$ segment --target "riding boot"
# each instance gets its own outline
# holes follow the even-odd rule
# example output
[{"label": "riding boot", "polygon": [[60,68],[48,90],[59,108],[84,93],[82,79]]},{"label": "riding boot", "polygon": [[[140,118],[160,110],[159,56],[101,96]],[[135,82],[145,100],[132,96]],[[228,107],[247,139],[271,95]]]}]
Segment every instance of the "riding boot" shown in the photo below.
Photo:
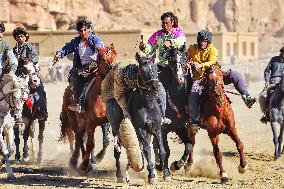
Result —
[{"label": "riding boot", "polygon": [[247,95],[242,95],[242,99],[243,99],[247,107],[250,109],[256,101],[256,98],[251,97],[249,94],[245,94]]}]

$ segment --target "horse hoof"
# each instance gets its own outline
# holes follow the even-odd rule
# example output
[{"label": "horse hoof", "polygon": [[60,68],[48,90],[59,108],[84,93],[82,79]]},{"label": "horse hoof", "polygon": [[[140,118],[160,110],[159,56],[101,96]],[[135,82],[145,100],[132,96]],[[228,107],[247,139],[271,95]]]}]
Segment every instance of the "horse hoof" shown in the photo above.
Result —
[{"label": "horse hoof", "polygon": [[23,158],[23,160],[25,163],[29,162],[30,159],[28,155],[27,157]]},{"label": "horse hoof", "polygon": [[13,163],[17,165],[21,164],[20,163],[20,160],[19,159],[15,159]]},{"label": "horse hoof", "polygon": [[224,184],[228,182],[229,180],[229,179],[226,173],[222,173],[221,178],[222,179],[220,179],[222,184]]},{"label": "horse hoof", "polygon": [[12,174],[8,174],[7,177],[8,180],[11,181],[15,180],[16,178],[13,173]]},{"label": "horse hoof", "polygon": [[173,173],[174,172],[180,169],[177,165],[178,163],[178,161],[175,161],[171,164],[170,169]]},{"label": "horse hoof", "polygon": [[240,174],[244,174],[246,172],[248,165],[247,165],[244,167],[243,168],[240,164],[238,167],[238,170]]},{"label": "horse hoof", "polygon": [[153,185],[157,183],[157,181],[156,177],[152,178],[148,178],[148,183],[151,185]]},{"label": "horse hoof", "polygon": [[155,169],[160,172],[162,172],[162,169],[161,164],[157,164],[156,162],[155,167]]},{"label": "horse hoof", "polygon": [[[117,179],[117,183],[124,183],[124,178],[122,177],[118,177]],[[128,180],[128,182],[129,182],[129,181]]]},{"label": "horse hoof", "polygon": [[184,168],[186,176],[190,171],[190,168],[192,164],[192,163],[188,165],[185,165]]},{"label": "horse hoof", "polygon": [[77,165],[78,164],[70,160],[69,163],[69,167],[74,170],[75,168],[76,170]]},{"label": "horse hoof", "polygon": [[172,180],[171,176],[164,176],[163,179],[165,182],[168,182],[172,181]]}]

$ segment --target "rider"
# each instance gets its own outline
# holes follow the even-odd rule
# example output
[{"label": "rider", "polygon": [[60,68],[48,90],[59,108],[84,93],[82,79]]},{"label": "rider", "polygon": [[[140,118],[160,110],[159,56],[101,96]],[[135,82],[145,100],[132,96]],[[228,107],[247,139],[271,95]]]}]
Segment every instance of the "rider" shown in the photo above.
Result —
[{"label": "rider", "polygon": [[[15,72],[17,68],[18,62],[12,50],[6,41],[3,40],[3,35],[5,31],[5,26],[1,21],[0,24],[0,56],[1,70],[0,83],[2,87],[6,84],[12,81],[15,88],[19,86],[19,80],[15,74]],[[14,116],[16,117],[16,122],[21,122],[21,110],[14,112]],[[3,96],[3,92],[8,92],[6,91],[2,91],[1,93],[0,91],[1,99]]]},{"label": "rider", "polygon": [[268,108],[267,108],[271,94],[275,91],[275,87],[280,81],[283,75],[284,71],[284,45],[280,50],[280,54],[277,56],[272,57],[267,66],[264,72],[265,85],[264,90],[267,91],[266,105],[263,117],[260,120],[261,122],[266,123],[269,119],[269,115],[267,111]]},{"label": "rider", "polygon": [[100,48],[104,46],[103,42],[92,32],[92,22],[84,19],[77,22],[77,30],[80,35],[73,39],[68,43],[60,50],[56,54],[53,61],[56,62],[61,58],[71,53],[74,53],[73,68],[77,71],[74,75],[74,99],[76,104],[73,104],[68,107],[71,111],[84,112],[84,106],[82,106],[83,97],[82,95],[84,88],[85,84],[89,82],[89,78],[82,76],[78,74],[78,69],[82,68],[87,65],[97,60],[97,53],[96,46]]},{"label": "rider", "polygon": [[[199,115],[199,110],[200,100],[202,92],[203,86],[200,85],[201,80],[204,78],[204,71],[209,67],[217,62],[218,52],[216,48],[212,43],[212,33],[206,30],[201,30],[203,31],[198,32],[197,40],[197,44],[191,45],[188,49],[187,59],[191,62],[193,76],[192,77],[193,83],[192,88],[188,97],[188,109],[190,113],[190,124],[200,124]],[[228,84],[233,83],[237,91],[241,94],[244,101],[249,109],[255,103],[256,99],[251,97],[248,92],[247,86],[243,78],[239,72],[229,70],[224,73],[224,84]]]},{"label": "rider", "polygon": [[[43,86],[42,82],[37,82],[40,80],[36,73],[39,72],[39,59],[37,51],[35,47],[31,45],[28,41],[29,37],[29,33],[26,29],[21,27],[18,27],[13,30],[13,36],[16,41],[16,45],[13,49],[13,51],[18,60],[18,66],[16,71],[16,75],[21,78],[26,79],[24,78],[28,78],[30,82],[32,82],[29,86],[28,82],[26,88],[30,90],[30,94],[31,93],[37,92],[37,93],[42,95],[42,99],[46,99],[46,93]],[[47,117],[47,109],[45,100],[43,100],[41,106],[40,106],[42,114],[44,114],[42,116],[46,121]]]},{"label": "rider", "polygon": [[[159,75],[159,79],[166,90],[168,90],[171,78],[168,77],[171,71],[168,65],[168,54],[167,54],[169,49],[174,48],[178,49],[182,47],[186,42],[186,38],[184,33],[182,29],[178,28],[178,17],[171,12],[166,12],[161,15],[161,22],[162,28],[154,33],[149,39],[147,44],[144,44],[143,39],[141,41],[139,47],[142,52],[148,55],[151,54],[155,54],[158,49],[159,53],[159,58],[158,67],[160,71]],[[166,105],[164,105],[162,113],[166,122],[170,123],[172,121],[165,117]],[[167,94],[162,94],[165,96]],[[163,98],[164,100],[167,98]]]}]

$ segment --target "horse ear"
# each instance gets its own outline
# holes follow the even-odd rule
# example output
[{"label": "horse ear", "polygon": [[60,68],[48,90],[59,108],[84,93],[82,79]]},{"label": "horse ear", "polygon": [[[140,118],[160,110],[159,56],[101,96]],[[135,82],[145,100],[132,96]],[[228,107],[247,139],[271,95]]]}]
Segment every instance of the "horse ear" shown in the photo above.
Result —
[{"label": "horse ear", "polygon": [[140,62],[141,57],[139,53],[137,51],[135,57],[135,58],[138,63]]},{"label": "horse ear", "polygon": [[114,45],[115,44],[111,43],[110,47],[113,51],[114,49]]}]

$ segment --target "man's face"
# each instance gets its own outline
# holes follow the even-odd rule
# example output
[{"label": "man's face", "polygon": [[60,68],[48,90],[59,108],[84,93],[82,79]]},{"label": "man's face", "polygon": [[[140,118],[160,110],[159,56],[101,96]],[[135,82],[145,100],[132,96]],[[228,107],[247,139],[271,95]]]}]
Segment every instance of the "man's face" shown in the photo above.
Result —
[{"label": "man's face", "polygon": [[2,40],[4,32],[0,31],[0,42]]},{"label": "man's face", "polygon": [[172,21],[170,17],[166,17],[163,21],[162,19],[162,27],[165,33],[169,33],[173,27],[174,23],[174,21]]},{"label": "man's face", "polygon": [[89,37],[89,35],[91,31],[91,29],[84,26],[81,30],[78,31],[78,32],[82,38],[83,39],[87,40]]},{"label": "man's face", "polygon": [[21,44],[25,43],[26,39],[26,36],[23,34],[20,34],[16,36],[16,40],[19,45],[23,45]]},{"label": "man's face", "polygon": [[207,40],[202,40],[200,43],[200,47],[203,51],[204,50],[207,48],[208,42]]}]

